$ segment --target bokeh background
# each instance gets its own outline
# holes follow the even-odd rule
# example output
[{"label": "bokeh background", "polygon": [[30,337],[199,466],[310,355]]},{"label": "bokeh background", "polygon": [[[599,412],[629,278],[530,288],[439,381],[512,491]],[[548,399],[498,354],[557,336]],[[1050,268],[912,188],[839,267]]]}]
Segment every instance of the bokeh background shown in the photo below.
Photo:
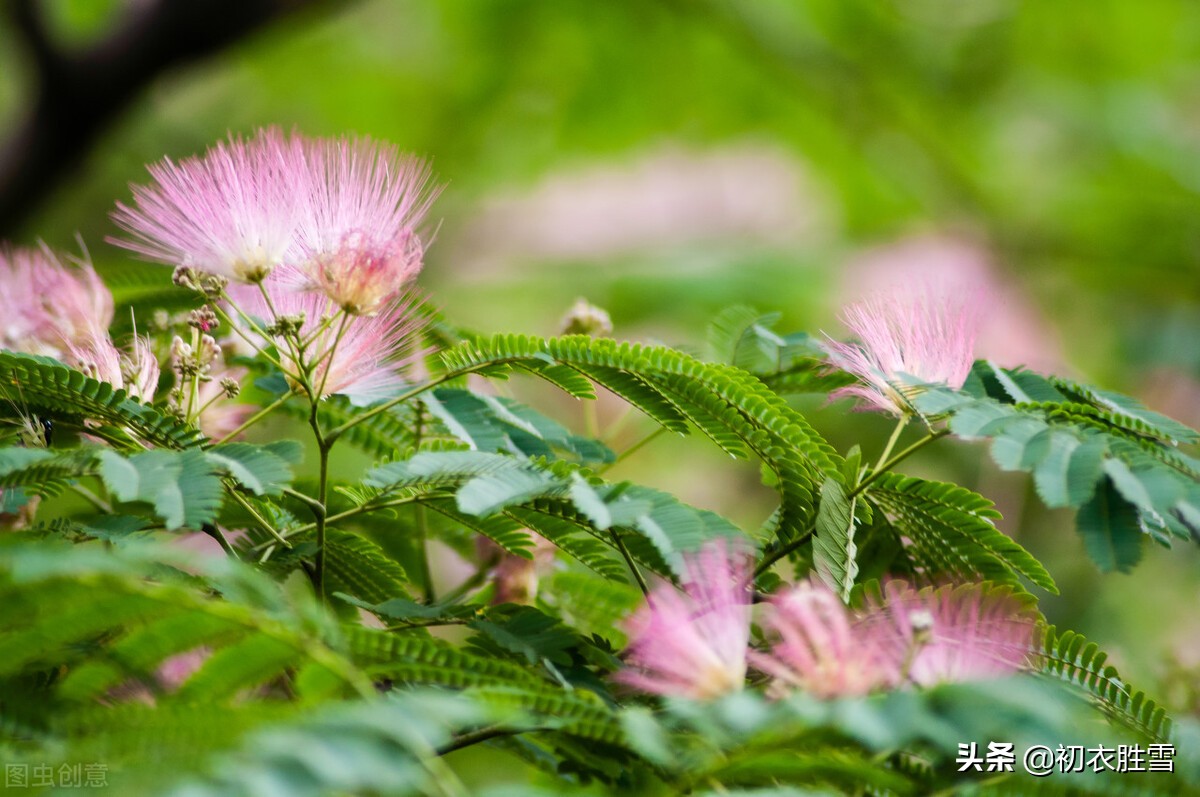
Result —
[{"label": "bokeh background", "polygon": [[[8,240],[78,250],[78,234],[101,270],[118,276],[129,261],[103,239],[115,231],[106,215],[153,159],[194,154],[229,133],[274,124],[315,135],[370,134],[429,158],[446,188],[434,212],[438,226],[422,283],[452,322],[474,330],[554,334],[568,306],[580,295],[609,311],[618,336],[702,349],[707,319],[734,302],[781,313],[780,329],[844,332],[836,319],[841,303],[888,284],[965,273],[992,285],[991,317],[980,350],[1002,364],[1060,372],[1129,393],[1194,426],[1200,419],[1200,7],[1185,0],[1093,0],[1087,4],[976,0],[503,0],[216,1],[183,27],[139,37],[135,21],[155,12],[156,0],[5,0],[0,17],[0,141],[0,230]],[[981,446],[946,442],[905,466],[911,473],[961,481],[994,499],[1006,516],[1001,527],[1047,561],[1065,596],[1042,601],[1047,615],[1107,645],[1127,674],[1183,712],[1197,710],[1195,667],[1200,667],[1200,559],[1192,548],[1153,549],[1133,575],[1100,575],[1085,557],[1069,513],[1044,511],[1024,475],[1000,473]],[[771,510],[754,465],[730,462],[699,441],[660,438],[616,474],[667,488],[751,527]],[[885,419],[848,415],[848,405],[801,398],[798,403],[841,450],[857,442],[876,452],[891,427]],[[141,47],[153,53],[122,93],[86,84],[63,103],[63,63],[78,77]],[[582,429],[577,403],[532,397]],[[16,187],[11,174],[36,160],[52,165]],[[650,427],[633,418],[615,436],[624,445]],[[614,402],[599,409],[605,428],[622,414]]]}]

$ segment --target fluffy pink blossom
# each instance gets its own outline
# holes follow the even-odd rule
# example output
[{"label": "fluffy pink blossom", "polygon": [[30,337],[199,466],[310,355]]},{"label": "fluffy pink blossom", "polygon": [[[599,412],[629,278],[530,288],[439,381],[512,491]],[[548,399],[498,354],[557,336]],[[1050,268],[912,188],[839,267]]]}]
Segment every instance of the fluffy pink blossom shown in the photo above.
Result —
[{"label": "fluffy pink blossom", "polygon": [[961,387],[970,371],[974,358],[974,345],[981,317],[982,297],[979,289],[969,287],[936,289],[926,285],[921,290],[903,291],[874,296],[845,308],[842,319],[859,340],[855,343],[843,343],[828,338],[825,347],[833,364],[859,378],[862,383],[835,390],[834,396],[852,396],[862,399],[869,407],[900,416],[910,414],[909,396],[914,389],[913,382],[944,384],[956,389]]},{"label": "fluffy pink blossom", "polygon": [[132,186],[134,207],[119,203],[112,218],[131,238],[109,240],[152,260],[175,266],[187,266],[242,282],[258,282],[281,263],[293,243],[299,208],[283,135],[274,128],[260,131],[252,140],[233,137],[210,148],[203,157],[188,157],[175,164],[169,157],[147,168],[154,181],[150,186]]},{"label": "fluffy pink blossom", "polygon": [[749,557],[732,543],[720,541],[711,543],[699,552],[684,557],[683,593],[668,584],[654,590],[646,603],[627,622],[629,668],[618,673],[617,678],[624,683],[647,692],[699,699],[710,699],[742,688],[745,679],[750,622]]},{"label": "fluffy pink blossom", "polygon": [[108,383],[119,389],[124,389],[129,396],[148,402],[153,400],[160,374],[160,366],[149,341],[143,338],[136,338],[129,353],[119,351],[106,332],[100,332],[89,342],[70,345],[66,358],[67,363],[77,368],[85,374],[99,381]]},{"label": "fluffy pink blossom", "polygon": [[765,627],[775,640],[768,653],[752,651],[750,661],[756,668],[775,679],[773,691],[794,688],[823,699],[864,695],[881,688],[893,686],[900,681],[900,667],[880,646],[879,635],[861,627],[846,605],[824,585],[804,582],[772,598],[764,623]]},{"label": "fluffy pink blossom", "polygon": [[901,673],[906,680],[921,686],[929,686],[940,682],[984,680],[1014,673],[1024,665],[1031,648],[1035,623],[1034,615],[1007,589],[986,585],[946,586],[916,590],[902,582],[889,582],[884,589],[884,604],[870,607],[861,624],[862,633],[869,636],[878,649]]},{"label": "fluffy pink blossom", "polygon": [[113,297],[89,263],[83,262],[74,267],[65,266],[54,252],[47,247],[0,250],[0,281],[5,287],[0,293],[0,347],[14,351],[60,357],[70,345],[83,345],[109,328],[113,315]]},{"label": "fluffy pink blossom", "polygon": [[290,143],[291,170],[303,211],[297,231],[294,262],[313,285],[350,314],[370,315],[379,311],[414,279],[422,267],[424,245],[417,229],[439,189],[431,186],[429,166],[412,156],[402,156],[395,147],[366,138],[308,139],[297,136]]},{"label": "fluffy pink blossom", "polygon": [[1006,368],[1024,366],[1039,372],[1061,374],[1067,369],[1056,330],[1051,322],[1017,283],[1006,279],[994,253],[984,241],[960,234],[939,233],[935,231],[909,234],[874,245],[850,257],[841,273],[841,293],[853,297],[859,296],[864,285],[873,286],[873,290],[886,290],[892,286],[951,283],[976,285],[987,297],[987,312],[981,322],[976,345],[977,358],[987,358]]},{"label": "fluffy pink blossom", "polygon": [[[410,296],[394,300],[372,316],[342,315],[340,308],[324,295],[294,289],[294,279],[285,270],[265,281],[262,286],[270,297],[269,307],[258,287],[231,287],[230,296],[243,311],[270,323],[280,317],[302,315],[304,319],[299,335],[306,341],[305,362],[317,364],[312,384],[322,398],[342,393],[361,404],[389,397],[404,382],[400,375],[426,352],[414,342],[426,322],[414,309],[414,299]],[[296,372],[301,368],[288,346],[279,351],[284,364]],[[324,318],[342,316],[326,324]]]},{"label": "fluffy pink blossom", "polygon": [[984,680],[1014,673],[1024,665],[1032,640],[1034,617],[1007,589],[984,585],[949,586],[916,590],[897,580],[884,586],[883,600],[869,604],[862,612],[854,613],[822,584],[800,583],[772,600],[763,624],[774,641],[768,652],[751,652],[751,664],[774,679],[773,692],[795,688],[823,699],[857,696],[910,683],[925,687],[948,681]]}]

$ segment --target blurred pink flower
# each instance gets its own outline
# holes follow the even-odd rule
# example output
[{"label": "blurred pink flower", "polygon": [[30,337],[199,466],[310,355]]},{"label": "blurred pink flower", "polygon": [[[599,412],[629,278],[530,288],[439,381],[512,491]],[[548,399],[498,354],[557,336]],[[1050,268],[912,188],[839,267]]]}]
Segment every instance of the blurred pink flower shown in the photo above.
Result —
[{"label": "blurred pink flower", "polygon": [[684,557],[683,593],[668,584],[652,591],[647,601],[627,622],[629,668],[617,673],[617,680],[647,692],[704,700],[741,689],[745,680],[750,622],[750,558],[732,541],[719,540],[710,543],[702,550]]},{"label": "blurred pink flower", "polygon": [[[281,317],[303,315],[300,336],[308,340],[305,361],[318,363],[313,382],[321,398],[342,393],[357,402],[365,403],[389,397],[403,382],[401,373],[426,353],[416,342],[426,322],[415,310],[415,299],[411,296],[394,299],[372,316],[347,315],[324,324],[324,317],[339,315],[342,311],[324,295],[295,289],[295,276],[285,269],[263,282],[262,287],[270,297],[270,307],[258,288],[231,286],[230,296],[244,312],[271,322]],[[298,370],[300,365],[286,348],[280,354],[285,365]]]},{"label": "blurred pink flower", "polygon": [[424,245],[416,230],[440,189],[430,185],[430,167],[413,156],[401,155],[396,147],[366,138],[313,139],[296,136],[289,142],[290,169],[296,181],[295,190],[304,208],[297,231],[294,262],[312,284],[337,305],[354,315],[373,315],[415,279],[422,266]]},{"label": "blurred pink flower", "polygon": [[930,686],[941,682],[982,680],[1011,674],[1022,668],[1031,649],[1036,618],[1008,589],[985,584],[953,585],[917,590],[902,582],[893,581],[884,586],[884,604],[870,607],[861,624],[862,632],[872,639],[872,643],[899,671],[904,679],[921,686]]},{"label": "blurred pink flower", "polygon": [[977,358],[988,358],[1005,367],[1023,366],[1045,372],[1060,373],[1065,365],[1053,326],[1020,285],[1006,278],[985,243],[969,236],[938,233],[918,233],[905,236],[865,250],[853,258],[843,271],[842,295],[849,299],[862,295],[864,285],[884,292],[894,286],[949,283],[980,286],[987,297],[987,314],[982,320],[976,344]]},{"label": "blurred pink flower", "polygon": [[854,343],[842,343],[827,337],[825,347],[833,365],[860,378],[861,383],[836,390],[833,397],[852,396],[863,400],[871,408],[901,416],[912,413],[907,395],[911,381],[949,385],[956,389],[962,386],[973,364],[975,342],[982,306],[982,296],[977,288],[945,285],[940,290],[928,285],[916,290],[897,290],[887,294],[877,294],[846,307],[842,319],[859,340]]},{"label": "blurred pink flower", "polygon": [[276,128],[261,130],[252,140],[233,137],[210,148],[203,157],[188,157],[175,164],[169,157],[147,168],[154,181],[151,186],[132,186],[134,207],[119,203],[111,217],[131,237],[109,241],[153,260],[174,266],[186,266],[242,282],[258,282],[281,263],[291,245],[300,207],[289,179],[286,139]]},{"label": "blurred pink flower", "polygon": [[526,274],[536,263],[551,263],[555,269],[586,268],[650,256],[657,262],[670,262],[674,253],[685,254],[688,272],[718,265],[723,259],[712,254],[767,247],[791,252],[827,238],[838,222],[806,165],[791,151],[764,140],[752,138],[701,149],[670,142],[610,159],[597,160],[555,171],[531,183],[502,187],[484,196],[448,241],[457,279],[488,278],[516,271]]},{"label": "blurred pink flower", "polygon": [[206,646],[201,646],[185,652],[179,653],[164,660],[160,663],[155,674],[157,682],[162,689],[169,692],[177,691],[205,662],[212,654],[211,649]]},{"label": "blurred pink flower", "polygon": [[0,281],[5,287],[0,293],[0,347],[15,351],[59,357],[72,345],[83,345],[108,329],[113,317],[113,303],[111,294],[90,265],[83,261],[75,267],[65,266],[53,251],[44,246],[40,248],[14,248],[0,251]]},{"label": "blurred pink flower", "polygon": [[776,638],[768,653],[751,651],[750,662],[759,670],[775,679],[773,691],[796,688],[822,699],[865,695],[877,689],[894,686],[900,679],[899,665],[880,650],[880,639],[856,625],[856,620],[843,602],[824,585],[804,582],[772,598],[764,626]]},{"label": "blurred pink flower", "polygon": [[476,537],[476,553],[483,564],[494,562],[490,572],[491,580],[495,588],[493,603],[497,605],[507,603],[532,604],[537,596],[541,574],[553,566],[557,546],[537,533],[530,531],[533,542],[532,558],[527,558],[509,553],[490,539],[481,535]]}]

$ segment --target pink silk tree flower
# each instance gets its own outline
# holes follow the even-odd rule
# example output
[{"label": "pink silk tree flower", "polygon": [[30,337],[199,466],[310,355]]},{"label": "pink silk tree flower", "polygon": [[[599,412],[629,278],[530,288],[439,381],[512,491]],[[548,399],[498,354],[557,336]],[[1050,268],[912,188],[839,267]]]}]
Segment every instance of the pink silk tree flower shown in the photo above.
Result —
[{"label": "pink silk tree flower", "polygon": [[752,651],[750,657],[752,666],[775,679],[770,691],[777,694],[793,688],[822,699],[862,696],[878,689],[894,686],[900,679],[900,671],[895,662],[881,652],[875,635],[857,625],[856,619],[842,601],[823,584],[804,582],[772,598],[763,626],[775,640],[768,653]]},{"label": "pink silk tree flower", "polygon": [[902,582],[889,582],[884,589],[884,604],[870,607],[861,624],[862,632],[871,636],[880,651],[899,671],[903,679],[920,686],[996,678],[1015,673],[1023,667],[1031,650],[1036,621],[1034,614],[1006,588],[985,584],[953,585],[917,590]]},{"label": "pink silk tree flower", "polygon": [[625,624],[630,640],[627,659],[630,666],[616,675],[617,680],[646,692],[704,700],[742,689],[746,675],[751,606],[749,557],[731,541],[713,541],[699,552],[684,556],[683,592],[668,584],[653,590],[647,601]]},{"label": "pink silk tree flower", "polygon": [[404,381],[401,374],[427,352],[417,342],[426,321],[415,309],[416,301],[412,295],[395,299],[371,317],[347,315],[324,324],[323,318],[341,315],[342,311],[325,295],[295,289],[295,279],[288,268],[280,271],[261,285],[270,299],[270,307],[259,288],[231,286],[230,296],[242,310],[269,323],[283,317],[304,317],[298,334],[308,342],[303,364],[298,362],[288,346],[281,347],[280,355],[284,365],[296,371],[308,363],[316,363],[312,385],[322,399],[335,394],[345,395],[357,403],[367,403],[390,397]]},{"label": "pink silk tree flower", "polygon": [[0,347],[15,351],[59,357],[72,345],[85,345],[99,334],[105,333],[113,319],[113,302],[111,294],[89,263],[80,261],[74,267],[66,266],[52,250],[44,246],[40,248],[17,248],[0,251],[0,281],[5,286],[0,295]]},{"label": "pink silk tree flower", "polygon": [[235,136],[210,148],[203,157],[188,157],[176,163],[168,158],[147,167],[154,182],[148,186],[132,186],[134,207],[119,203],[111,218],[131,237],[108,240],[152,260],[177,267],[185,266],[243,283],[258,283],[281,262],[294,241],[299,206],[288,169],[285,140],[278,129],[270,128],[247,140]]},{"label": "pink silk tree flower", "polygon": [[980,323],[983,298],[979,288],[966,286],[936,290],[928,285],[921,289],[874,296],[848,306],[842,314],[843,321],[859,340],[855,344],[826,339],[825,348],[833,365],[857,377],[862,383],[835,390],[831,397],[851,396],[863,400],[869,409],[876,409],[901,417],[913,414],[909,399],[913,390],[920,390],[911,382],[942,384],[955,389],[961,388],[973,365],[975,341]]},{"label": "pink silk tree flower", "polygon": [[143,338],[135,338],[131,353],[124,353],[117,349],[106,332],[100,332],[90,341],[81,345],[70,345],[66,359],[68,364],[77,368],[87,376],[126,391],[127,395],[147,403],[153,400],[160,374],[160,366],[149,341]]},{"label": "pink silk tree flower", "polygon": [[346,312],[356,315],[374,315],[416,278],[423,264],[424,244],[417,229],[440,189],[430,185],[430,167],[415,157],[401,155],[395,147],[365,138],[311,139],[295,136],[289,143],[290,170],[296,181],[294,189],[303,206],[292,261],[306,277],[310,287],[321,291]]}]

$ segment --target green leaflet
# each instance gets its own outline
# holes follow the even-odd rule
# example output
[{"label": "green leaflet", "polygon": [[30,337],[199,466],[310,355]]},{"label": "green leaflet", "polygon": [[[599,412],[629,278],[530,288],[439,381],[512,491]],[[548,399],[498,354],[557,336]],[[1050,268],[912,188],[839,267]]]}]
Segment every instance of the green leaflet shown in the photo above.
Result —
[{"label": "green leaflet", "polygon": [[[959,436],[992,439],[992,456],[1003,469],[1031,471],[1039,495],[1048,506],[1078,508],[1076,521],[1090,555],[1102,570],[1127,570],[1140,559],[1140,544],[1132,534],[1137,529],[1165,543],[1172,537],[1197,538],[1200,525],[1200,465],[1175,447],[1193,438],[1194,431],[1149,412],[1131,399],[1062,380],[1046,380],[1026,372],[1010,372],[977,366],[975,373],[983,399],[938,388],[928,389],[915,399],[922,412],[949,415],[950,429]],[[1056,395],[1062,400],[1046,400]]]},{"label": "green leaflet", "polygon": [[554,618],[530,606],[513,606],[505,613],[497,612],[489,613],[487,619],[475,619],[468,625],[482,635],[472,642],[486,653],[494,653],[492,646],[519,656],[532,665],[545,660],[558,665],[568,665],[571,661],[568,651],[580,644],[580,640],[573,631]]},{"label": "green leaflet", "polygon": [[[213,750],[236,741],[242,730],[279,719],[284,704],[244,692],[244,687],[270,681],[292,667],[306,664],[324,669],[343,695],[352,683],[364,694],[370,686],[330,644],[332,626],[305,593],[282,596],[282,588],[254,569],[228,559],[199,557],[176,547],[134,543],[110,549],[97,544],[69,545],[4,541],[0,573],[0,598],[7,610],[0,614],[0,694],[4,694],[6,715],[32,717],[26,710],[39,712],[47,746],[26,755],[54,762],[77,755],[91,761],[101,750],[110,767],[111,787],[160,792],[171,780],[204,760]],[[195,651],[200,645],[207,649],[200,668],[179,692],[171,692],[169,676],[158,670],[175,656]],[[163,764],[150,769],[156,782],[135,787],[149,759]],[[205,710],[191,716],[181,716],[181,703],[199,703]],[[237,693],[235,716],[216,705]],[[29,677],[48,670],[59,674],[53,681],[39,683]],[[155,706],[148,706],[132,691],[155,695]]]},{"label": "green leaflet", "polygon": [[149,503],[168,529],[188,528],[197,529],[216,520],[226,494],[222,478],[225,474],[255,494],[277,495],[292,479],[292,464],[300,460],[300,445],[291,441],[277,441],[266,445],[231,443],[204,450],[196,448],[182,451],[152,450],[125,457],[111,449],[98,449],[95,455],[99,474],[112,494],[120,501]]},{"label": "green leaflet", "polygon": [[747,306],[733,306],[720,312],[709,324],[707,340],[709,359],[747,370],[779,393],[828,392],[854,382],[855,378],[831,367],[820,344],[806,333],[779,334],[773,328],[780,318],[779,312],[763,314]]},{"label": "green leaflet", "polygon": [[923,555],[927,555],[943,569],[967,580],[993,580],[1011,583],[1018,574],[1052,593],[1057,593],[1056,583],[1040,562],[1016,542],[995,528],[992,521],[1000,516],[986,498],[956,485],[929,481],[888,473],[873,482],[866,494],[893,519],[897,527]]},{"label": "green leaflet", "polygon": [[1081,635],[1068,630],[1058,632],[1054,626],[1041,628],[1036,644],[1034,660],[1042,674],[1067,682],[1090,696],[1111,719],[1143,735],[1153,741],[1170,741],[1172,724],[1163,708],[1124,681],[1115,668],[1107,663],[1107,654]]},{"label": "green leaflet", "polygon": [[387,677],[403,683],[440,685],[457,688],[499,684],[533,686],[547,682],[526,668],[504,658],[484,655],[454,646],[443,640],[407,631],[399,634],[374,630],[355,625],[343,629],[350,655],[354,661],[377,677]]},{"label": "green leaflet", "polygon": [[1077,516],[1077,529],[1082,536],[1089,555],[1102,571],[1128,572],[1140,561],[1142,554],[1142,531],[1136,507],[1121,496],[1111,480],[1104,479],[1093,497],[1081,507]]},{"label": "green leaflet", "polygon": [[457,501],[460,511],[473,515],[486,516],[512,505],[523,504],[533,499],[560,492],[565,486],[550,473],[529,467],[520,467],[519,461],[511,460],[516,467],[500,469],[470,479],[458,490]]},{"label": "green leaflet", "polygon": [[427,692],[390,696],[377,701],[329,705],[280,727],[265,727],[222,758],[212,770],[181,785],[178,794],[194,797],[250,797],[265,794],[317,795],[324,794],[396,794],[427,793],[432,771],[441,772],[428,762],[434,750],[451,742],[456,733],[504,720],[518,711],[495,707],[484,701],[464,701],[452,695]]},{"label": "green leaflet", "polygon": [[404,598],[392,598],[380,603],[373,604],[342,593],[334,593],[334,597],[371,612],[379,617],[419,625],[423,623],[454,622],[472,618],[478,613],[479,607],[471,605],[451,604],[423,604]]},{"label": "green leaflet", "polygon": [[[637,537],[625,537],[635,558],[658,572],[680,572],[682,553],[697,549],[708,539],[741,535],[740,529],[714,513],[689,507],[666,493],[627,483],[607,484],[586,477],[584,472],[565,462],[549,463],[481,452],[453,451],[420,453],[409,459],[382,465],[369,472],[364,483],[384,491],[427,488],[454,489],[457,513],[487,519],[501,513],[540,533],[589,566],[611,573],[609,560],[594,543],[612,548],[611,528],[636,531]],[[463,522],[507,545],[508,529],[498,527],[495,532]],[[591,534],[595,542],[580,540],[577,530]]]},{"label": "green leaflet", "polygon": [[814,567],[821,580],[847,603],[859,570],[856,560],[857,550],[855,539],[855,509],[856,499],[847,500],[844,488],[836,481],[828,478],[823,486],[813,541],[813,557]]},{"label": "green leaflet", "polygon": [[100,473],[108,487],[119,500],[128,502],[139,501],[151,504],[169,530],[187,527],[196,529],[214,519],[223,500],[223,487],[214,465],[201,450],[190,450],[182,452],[149,451],[126,458],[110,450],[100,452]]},{"label": "green leaflet", "polygon": [[178,699],[185,702],[203,699],[214,703],[236,698],[244,690],[267,683],[296,662],[296,652],[288,642],[265,635],[257,634],[248,636],[230,645],[223,647],[206,658],[200,668],[187,679],[178,692]]},{"label": "green leaflet", "polygon": [[786,538],[802,533],[815,514],[815,494],[826,477],[840,478],[840,457],[798,412],[751,374],[731,366],[706,364],[673,350],[578,336],[544,339],[516,335],[469,341],[442,353],[443,362],[450,375],[476,372],[499,373],[522,364],[554,364],[574,368],[621,395],[668,428],[680,432],[680,418],[690,420],[735,455],[748,449],[764,460],[776,474],[781,503],[779,533]]},{"label": "green leaflet", "polygon": [[0,391],[7,404],[19,406],[23,411],[67,419],[83,427],[83,418],[101,422],[101,426],[91,427],[90,431],[124,448],[137,449],[137,444],[128,439],[128,432],[154,445],[175,449],[193,447],[203,442],[203,436],[198,430],[133,399],[127,397],[125,392],[91,378],[50,358],[0,351]]},{"label": "green leaflet", "polygon": [[[0,449],[0,488],[25,487],[27,495],[57,495],[71,480],[94,474],[96,466],[96,454],[100,449],[83,448],[79,449],[51,450],[36,448],[13,447]],[[6,503],[11,492],[14,501],[22,491],[8,489],[4,491]],[[14,506],[4,511],[16,511],[20,506]]]},{"label": "green leaflet", "polygon": [[402,595],[407,591],[409,580],[403,567],[393,558],[389,556],[374,542],[356,533],[339,529],[328,529],[326,540],[326,560],[328,585],[331,591],[341,591],[367,602],[379,602]]},{"label": "green leaflet", "polygon": [[278,495],[293,479],[292,466],[302,461],[303,448],[297,441],[281,440],[262,445],[243,443],[229,443],[216,446],[207,450],[206,454],[209,461],[219,466],[239,483],[257,495]]},{"label": "green leaflet", "polygon": [[444,424],[451,435],[466,443],[474,450],[513,452],[532,457],[561,458],[582,463],[604,463],[614,460],[614,454],[602,443],[572,434],[559,423],[526,406],[512,400],[458,389],[438,389],[422,395],[422,401],[432,415]]}]

